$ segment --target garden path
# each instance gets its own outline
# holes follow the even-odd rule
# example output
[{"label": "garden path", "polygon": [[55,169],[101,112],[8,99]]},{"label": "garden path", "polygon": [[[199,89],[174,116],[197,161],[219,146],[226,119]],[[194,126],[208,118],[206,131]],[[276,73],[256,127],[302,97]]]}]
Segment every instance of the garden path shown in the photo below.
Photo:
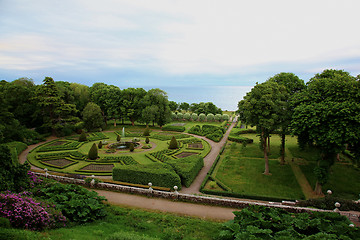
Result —
[{"label": "garden path", "polygon": [[193,182],[190,187],[186,188],[187,187],[183,186],[180,192],[182,193],[191,194],[200,194],[199,190],[202,183],[207,174],[217,157],[221,149],[225,144],[227,140],[231,130],[235,125],[235,121],[233,121],[224,135],[220,142],[217,143],[213,141],[201,136],[195,135],[197,138],[201,138],[206,141],[211,145],[211,150],[209,154],[204,158],[204,166],[199,173]]}]

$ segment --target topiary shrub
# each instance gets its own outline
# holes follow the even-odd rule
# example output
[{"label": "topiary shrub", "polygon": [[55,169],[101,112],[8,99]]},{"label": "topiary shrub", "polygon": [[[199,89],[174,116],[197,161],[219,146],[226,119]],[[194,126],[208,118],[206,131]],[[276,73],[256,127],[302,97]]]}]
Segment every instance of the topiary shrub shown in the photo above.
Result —
[{"label": "topiary shrub", "polygon": [[98,149],[95,143],[94,143],[89,151],[88,156],[88,158],[92,160],[96,160],[98,157]]},{"label": "topiary shrub", "polygon": [[121,138],[120,135],[117,135],[117,142],[120,142]]},{"label": "topiary shrub", "polygon": [[102,142],[103,141],[99,141],[98,148],[101,149],[103,145]]},{"label": "topiary shrub", "polygon": [[202,114],[199,114],[199,120],[202,122],[206,120],[206,115],[204,113],[200,113]]},{"label": "topiary shrub", "polygon": [[148,144],[149,144],[150,141],[148,136],[147,138],[146,136],[145,143]]},{"label": "topiary shrub", "polygon": [[167,148],[172,149],[177,149],[178,148],[178,144],[176,139],[175,136],[173,136],[169,144],[169,147]]},{"label": "topiary shrub", "polygon": [[147,126],[144,131],[143,136],[150,136],[150,130],[148,126]]},{"label": "topiary shrub", "polygon": [[78,139],[79,142],[83,142],[87,141],[87,137],[85,131],[82,131],[79,137],[79,141]]},{"label": "topiary shrub", "polygon": [[134,149],[134,144],[132,141],[129,146],[130,153],[131,152],[133,152],[135,148]]}]

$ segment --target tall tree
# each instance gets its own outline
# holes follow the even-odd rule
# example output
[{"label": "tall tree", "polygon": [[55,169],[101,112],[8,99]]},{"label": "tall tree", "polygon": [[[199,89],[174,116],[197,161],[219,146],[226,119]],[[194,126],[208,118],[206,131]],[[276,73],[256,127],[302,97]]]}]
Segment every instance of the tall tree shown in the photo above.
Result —
[{"label": "tall tree", "polygon": [[83,117],[83,120],[85,124],[85,126],[88,130],[92,130],[96,129],[101,128],[104,126],[104,121],[100,107],[95,103],[91,102],[89,102],[84,109],[82,113]]},{"label": "tall tree", "polygon": [[156,107],[155,118],[154,120],[160,127],[170,121],[171,115],[168,98],[166,92],[157,88],[155,89],[150,89],[145,96],[143,100],[143,104],[146,106],[150,107],[149,110],[153,109],[153,111]]},{"label": "tall tree", "polygon": [[136,121],[140,119],[144,105],[144,101],[143,99],[146,94],[146,91],[142,88],[129,88],[122,90],[122,104],[124,113],[123,114],[131,121],[132,125],[134,125]]},{"label": "tall tree", "polygon": [[267,147],[268,148],[270,133],[274,130],[279,128],[280,116],[284,107],[286,106],[286,99],[288,98],[288,94],[284,86],[280,85],[275,82],[268,81],[260,84],[256,84],[252,90],[246,94],[243,100],[238,103],[238,110],[241,120],[247,124],[256,127],[260,135],[260,140],[264,154],[265,166],[264,174],[269,175],[270,173]]},{"label": "tall tree", "polygon": [[359,81],[348,73],[341,70],[326,70],[321,73],[316,75],[308,82],[305,90],[297,94],[293,99],[294,111],[291,125],[294,133],[303,139],[301,141],[312,142],[322,151],[321,159],[318,160],[318,165],[314,171],[317,177],[317,182],[315,191],[318,195],[322,193],[322,185],[326,183],[329,169],[335,161],[335,155],[345,149],[345,144],[355,144],[360,142],[360,119],[359,115],[360,109],[360,90]]},{"label": "tall tree", "polygon": [[286,106],[283,110],[284,110],[282,115],[281,113],[282,120],[281,121],[282,125],[280,126],[281,146],[281,164],[285,164],[285,146],[286,134],[289,134],[289,127],[293,110],[290,106],[290,104],[291,100],[294,95],[295,94],[301,91],[305,88],[305,84],[304,81],[299,78],[299,77],[292,73],[286,73],[282,72],[282,73],[277,74],[269,79],[268,81],[273,81],[281,85],[285,86],[286,89],[289,95],[289,97],[286,101],[287,105]]}]

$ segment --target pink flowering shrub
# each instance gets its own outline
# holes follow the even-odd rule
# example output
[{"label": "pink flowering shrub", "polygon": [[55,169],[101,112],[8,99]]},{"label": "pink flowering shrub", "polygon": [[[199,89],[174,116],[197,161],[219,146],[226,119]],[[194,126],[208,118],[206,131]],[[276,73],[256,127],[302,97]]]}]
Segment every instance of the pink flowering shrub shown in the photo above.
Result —
[{"label": "pink flowering shrub", "polygon": [[61,212],[55,210],[55,206],[50,206],[44,203],[37,202],[30,197],[25,195],[31,195],[31,193],[26,192],[19,194],[8,192],[4,193],[0,193],[0,217],[4,217],[8,219],[13,227],[18,228],[23,228],[31,230],[42,230],[48,228],[52,228],[56,227],[65,226],[66,219]]},{"label": "pink flowering shrub", "polygon": [[34,186],[37,185],[41,183],[42,183],[43,180],[37,176],[35,175],[36,174],[30,171],[28,171],[27,175],[28,175],[30,182],[30,187],[32,188],[36,187]]}]

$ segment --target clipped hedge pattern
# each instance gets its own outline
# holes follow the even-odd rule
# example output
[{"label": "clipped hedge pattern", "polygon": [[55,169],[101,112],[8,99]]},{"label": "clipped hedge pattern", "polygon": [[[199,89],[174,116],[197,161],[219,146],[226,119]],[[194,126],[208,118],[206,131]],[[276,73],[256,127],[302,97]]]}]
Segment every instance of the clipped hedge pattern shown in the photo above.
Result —
[{"label": "clipped hedge pattern", "polygon": [[141,165],[135,165],[121,166],[113,168],[113,180],[118,181],[127,182],[146,185],[150,182],[155,186],[172,188],[177,185],[180,190],[181,188],[181,179],[172,168],[171,166],[165,164],[157,163],[151,163],[153,164]]},{"label": "clipped hedge pattern", "polygon": [[253,143],[253,139],[248,138],[246,137],[238,136],[230,135],[228,138],[228,140],[235,142],[242,143],[244,142],[249,143]]},{"label": "clipped hedge pattern", "polygon": [[224,128],[212,125],[205,125],[199,126],[201,125],[194,125],[189,131],[189,133],[198,135],[202,136],[206,136],[207,138],[216,142],[219,142],[222,138],[225,131],[225,129]]},{"label": "clipped hedge pattern", "polygon": [[185,134],[181,134],[169,135],[159,134],[155,134],[157,135],[152,135],[151,137],[158,140],[165,141],[172,140],[170,139],[174,136],[177,139],[189,138],[192,136]]},{"label": "clipped hedge pattern", "polygon": [[167,126],[162,127],[162,130],[165,131],[170,131],[183,132],[185,131],[185,127],[183,126],[165,125]]},{"label": "clipped hedge pattern", "polygon": [[51,142],[48,144],[39,148],[37,151],[40,152],[58,151],[69,150],[73,150],[79,148],[84,142],[73,141],[69,140],[61,140],[61,142],[65,142],[63,144],[59,145],[50,145],[53,144],[58,141]]},{"label": "clipped hedge pattern", "polygon": [[187,187],[189,187],[196,177],[204,165],[203,157],[202,157],[198,155],[195,155],[176,160],[172,160],[165,163],[172,166],[177,174],[180,176],[182,184],[186,186]]},{"label": "clipped hedge pattern", "polygon": [[119,163],[123,165],[131,165],[138,164],[138,162],[134,160],[132,156],[106,156],[101,158],[100,162],[115,162]]}]

